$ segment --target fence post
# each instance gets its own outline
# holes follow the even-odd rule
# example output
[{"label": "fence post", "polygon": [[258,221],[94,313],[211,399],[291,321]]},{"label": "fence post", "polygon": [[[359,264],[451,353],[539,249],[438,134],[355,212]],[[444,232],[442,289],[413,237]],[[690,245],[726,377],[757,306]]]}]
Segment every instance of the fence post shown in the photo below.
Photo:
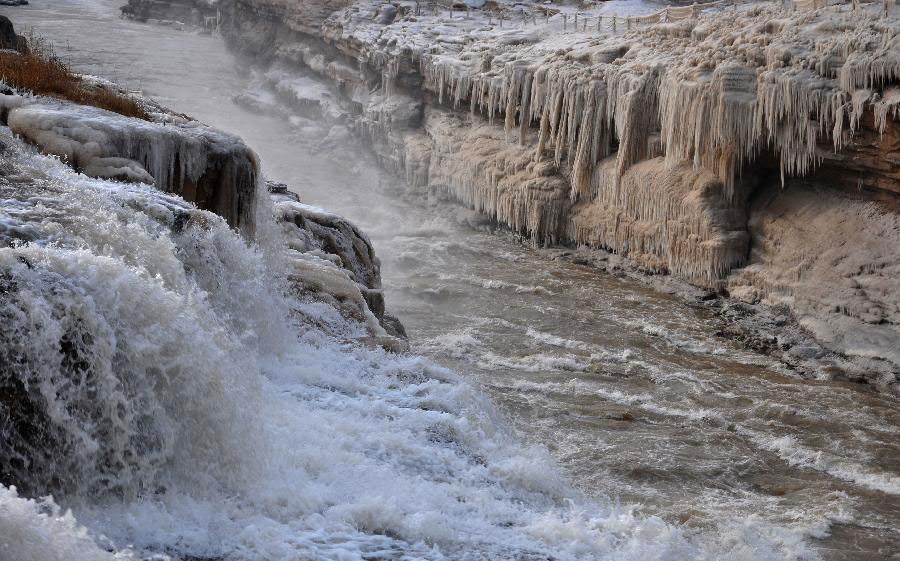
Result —
[{"label": "fence post", "polygon": [[563,20],[563,31],[564,33],[567,32],[567,16],[566,14],[562,14]]},{"label": "fence post", "polygon": [[616,30],[616,19],[617,19],[616,15],[613,15],[612,18],[612,31],[615,32]]},{"label": "fence post", "polygon": [[597,29],[598,33],[602,31],[602,15],[600,16],[598,16]]},{"label": "fence post", "polygon": [[628,16],[626,19],[626,29],[629,30],[631,29],[631,24],[632,20],[631,16]]}]

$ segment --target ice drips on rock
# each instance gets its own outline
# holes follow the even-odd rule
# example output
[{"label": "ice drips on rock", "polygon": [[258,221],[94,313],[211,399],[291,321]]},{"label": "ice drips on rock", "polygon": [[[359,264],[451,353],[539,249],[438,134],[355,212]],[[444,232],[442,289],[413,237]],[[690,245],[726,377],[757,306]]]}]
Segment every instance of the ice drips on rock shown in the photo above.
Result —
[{"label": "ice drips on rock", "polygon": [[[795,298],[797,286],[780,267],[791,260],[780,248],[755,235],[761,193],[796,191],[795,200],[818,201],[816,191],[827,188],[832,205],[857,205],[856,199],[877,201],[878,214],[890,223],[900,177],[896,84],[898,74],[897,13],[885,16],[872,5],[846,5],[789,11],[773,3],[744,4],[669,11],[672,21],[642,19],[640,25],[565,28],[552,19],[515,20],[502,27],[484,10],[469,11],[463,18],[401,2],[389,23],[380,17],[382,5],[364,0],[344,6],[316,4],[321,10],[297,10],[283,1],[257,0],[249,3],[222,1],[222,33],[231,46],[281,75],[317,75],[329,85],[329,112],[338,100],[343,116],[323,115],[327,122],[354,130],[384,164],[417,188],[441,191],[538,242],[581,244],[626,256],[632,267],[654,274],[668,273],[715,292],[731,291],[747,302],[785,306],[828,347],[827,369],[896,390],[897,368],[890,350],[899,333],[892,319],[878,325],[875,334],[858,346],[842,335],[881,314],[830,305],[845,288],[829,275],[825,287]],[[891,247],[892,240],[872,214],[849,212],[850,229],[876,236],[870,245],[857,236],[843,253],[873,263],[872,248]],[[876,308],[891,308],[878,289],[864,298]],[[821,281],[800,267],[801,285]],[[497,5],[513,11],[525,6]]]},{"label": "ice drips on rock", "polygon": [[142,182],[179,195],[226,218],[232,226],[239,228],[251,238],[254,232],[256,183],[259,173],[256,157],[239,138],[213,129],[198,122],[153,106],[152,121],[126,117],[93,107],[74,104],[41,97],[0,94],[0,115],[4,123],[14,132],[46,153],[55,155],[78,170],[92,177]]}]

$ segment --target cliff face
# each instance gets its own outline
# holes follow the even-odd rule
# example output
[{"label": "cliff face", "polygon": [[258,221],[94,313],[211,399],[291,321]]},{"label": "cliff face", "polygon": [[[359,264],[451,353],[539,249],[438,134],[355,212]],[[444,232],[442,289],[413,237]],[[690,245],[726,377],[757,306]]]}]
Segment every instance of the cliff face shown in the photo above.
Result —
[{"label": "cliff face", "polygon": [[[860,378],[891,385],[898,379],[898,359],[890,351],[897,339],[896,296],[885,276],[856,306],[836,306],[852,273],[815,272],[831,259],[867,264],[891,261],[900,179],[900,93],[900,40],[896,16],[885,17],[871,7],[836,6],[809,12],[789,12],[769,3],[705,10],[679,9],[643,18],[617,19],[588,12],[574,28],[573,14],[536,5],[496,6],[508,19],[501,25],[498,11],[474,10],[453,13],[407,3],[226,0],[219,2],[220,30],[232,48],[255,63],[318,76],[333,87],[343,113],[337,116],[369,141],[378,158],[413,185],[443,189],[464,203],[537,240],[558,243],[572,242],[616,251],[649,272],[670,273],[702,287],[734,293],[744,301],[785,305],[838,355],[862,360]],[[812,215],[833,215],[852,236],[836,239],[833,227]],[[808,253],[817,264],[798,273],[794,267],[800,253]],[[843,334],[865,331],[875,347],[853,343]]]}]

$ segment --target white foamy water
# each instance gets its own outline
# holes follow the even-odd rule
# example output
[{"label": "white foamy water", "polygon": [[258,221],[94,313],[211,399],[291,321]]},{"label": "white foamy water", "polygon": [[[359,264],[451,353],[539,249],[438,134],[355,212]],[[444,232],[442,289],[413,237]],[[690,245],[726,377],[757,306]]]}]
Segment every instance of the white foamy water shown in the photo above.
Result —
[{"label": "white foamy water", "polygon": [[[32,0],[31,6],[3,12],[53,38],[65,56],[87,72],[123,81],[171,106],[245,138],[258,151],[268,176],[288,183],[306,202],[352,218],[369,234],[381,259],[388,310],[402,318],[419,358],[390,356],[349,347],[302,326],[285,325],[276,267],[222,228],[171,234],[163,210],[184,204],[170,197],[148,202],[145,190],[93,181],[77,198],[117,219],[66,221],[38,214],[63,203],[4,201],[0,222],[25,239],[70,233],[107,244],[62,243],[41,259],[58,274],[82,268],[96,270],[65,290],[103,305],[103,315],[137,294],[186,320],[160,320],[161,312],[143,311],[144,325],[89,316],[109,326],[115,342],[151,357],[157,344],[169,352],[198,351],[184,362],[207,374],[221,364],[227,384],[207,387],[176,369],[170,374],[192,391],[144,401],[159,414],[109,439],[110,422],[78,437],[116,443],[128,467],[116,477],[128,500],[115,493],[96,500],[64,494],[54,498],[77,522],[60,526],[59,534],[87,532],[85,539],[122,555],[249,559],[471,558],[828,559],[881,561],[895,554],[900,535],[900,497],[893,492],[900,460],[898,402],[849,383],[799,380],[772,361],[716,336],[715,315],[641,286],[523,246],[511,235],[492,233],[489,222],[427,194],[407,191],[397,179],[378,172],[361,147],[315,155],[287,120],[248,113],[230,102],[247,84],[218,39],[118,19],[118,0]],[[352,331],[326,303],[290,303],[338,331]],[[239,421],[230,421],[229,406],[192,408],[193,391],[237,402]],[[181,334],[155,337],[123,335],[157,321]],[[145,457],[138,463],[127,453],[130,434],[145,434]],[[15,498],[20,520],[48,510]],[[192,414],[217,420],[222,429],[208,434]],[[181,441],[201,442],[196,457],[181,454]],[[105,283],[118,298],[93,296]],[[37,536],[54,535],[50,526],[35,525]],[[189,431],[179,438],[177,419],[186,420]],[[142,241],[123,245],[125,233]],[[100,476],[93,487],[113,484]],[[105,459],[92,455],[105,474]],[[58,298],[59,306],[82,300]]]}]

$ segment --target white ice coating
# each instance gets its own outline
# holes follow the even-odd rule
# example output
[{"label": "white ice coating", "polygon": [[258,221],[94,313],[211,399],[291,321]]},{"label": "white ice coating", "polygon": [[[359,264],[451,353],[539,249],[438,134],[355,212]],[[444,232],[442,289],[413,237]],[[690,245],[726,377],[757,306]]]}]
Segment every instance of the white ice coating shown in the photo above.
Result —
[{"label": "white ice coating", "polygon": [[[246,561],[281,559],[600,559],[633,560],[733,559],[742,560],[815,558],[796,536],[749,522],[729,532],[687,535],[679,528],[604,500],[589,501],[564,483],[544,450],[519,445],[481,394],[454,374],[414,355],[393,355],[347,343],[359,331],[326,301],[298,301],[283,292],[288,275],[273,228],[260,223],[262,248],[250,247],[220,218],[146,185],[90,179],[54,159],[36,154],[4,132],[0,267],[0,326],[5,342],[0,381],[23,381],[10,430],[25,427],[10,454],[33,461],[10,475],[31,486],[27,495],[4,486],[0,495],[0,555],[19,561],[209,558]],[[28,426],[40,426],[55,444],[49,453],[29,437]],[[289,318],[295,310],[329,324],[334,335]],[[30,499],[51,492],[68,515],[50,501]]]},{"label": "white ice coating", "polygon": [[248,236],[253,234],[254,192],[258,167],[255,157],[240,139],[181,116],[168,113],[153,113],[153,121],[126,117],[97,108],[58,101],[49,98],[13,95],[0,95],[0,113],[11,130],[46,153],[54,155],[91,177],[118,179],[154,184],[157,188],[178,194],[226,217],[233,226],[239,226]]},{"label": "white ice coating", "polygon": [[[775,149],[785,174],[804,175],[817,163],[817,140],[831,138],[837,151],[845,141],[845,118],[854,131],[863,112],[880,99],[879,89],[900,77],[900,40],[895,22],[838,7],[814,13],[790,16],[768,4],[742,9],[736,17],[729,13],[670,25],[661,24],[620,36],[585,38],[576,34],[567,42],[548,40],[484,59],[494,48],[488,40],[477,41],[452,54],[419,54],[419,62],[426,86],[458,103],[466,101],[490,119],[503,112],[507,129],[538,125],[541,131],[537,157],[552,147],[555,161],[571,168],[573,197],[587,195],[590,170],[616,148],[609,141],[618,141],[618,175],[646,155],[650,134],[659,133],[667,161],[674,165],[687,159],[720,175],[726,184],[729,198],[733,196],[734,180],[742,161],[751,161],[763,149]],[[488,59],[489,65],[469,63]]]},{"label": "white ice coating", "polygon": [[[376,310],[383,314],[383,296],[381,290],[380,263],[368,238],[362,231],[345,219],[316,207],[300,203],[296,196],[284,195],[273,195],[275,215],[286,250],[284,263],[289,271],[289,279],[293,287],[303,294],[303,299],[329,303],[344,316],[360,323],[359,336],[387,337],[367,299],[378,304]],[[325,330],[329,322],[322,323],[307,314],[305,319]]]}]

